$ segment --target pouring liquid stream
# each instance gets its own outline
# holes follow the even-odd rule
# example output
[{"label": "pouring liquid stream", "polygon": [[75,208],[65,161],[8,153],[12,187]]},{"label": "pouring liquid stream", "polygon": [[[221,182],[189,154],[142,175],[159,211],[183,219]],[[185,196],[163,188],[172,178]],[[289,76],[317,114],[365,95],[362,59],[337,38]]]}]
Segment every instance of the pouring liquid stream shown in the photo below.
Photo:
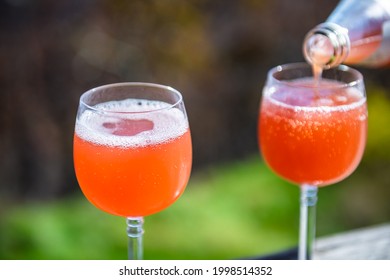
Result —
[{"label": "pouring liquid stream", "polygon": [[320,97],[319,88],[320,86],[323,69],[322,65],[312,64],[313,78],[313,87],[315,99],[319,99]]}]

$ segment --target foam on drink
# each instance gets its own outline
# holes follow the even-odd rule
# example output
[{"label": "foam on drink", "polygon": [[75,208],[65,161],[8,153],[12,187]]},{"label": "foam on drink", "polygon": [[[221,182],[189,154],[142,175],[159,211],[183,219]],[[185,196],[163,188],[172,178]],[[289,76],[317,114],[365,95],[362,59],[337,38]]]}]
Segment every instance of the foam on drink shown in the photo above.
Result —
[{"label": "foam on drink", "polygon": [[[276,91],[270,91],[266,90],[264,93],[269,101],[283,107],[289,108],[298,111],[316,111],[327,112],[347,110],[351,110],[360,106],[366,102],[366,98],[359,89],[345,87],[344,83],[322,78],[318,81],[313,78],[302,78],[286,83],[286,87],[281,87]],[[288,87],[295,88],[297,94],[290,94]]]},{"label": "foam on drink", "polygon": [[95,105],[93,110],[86,110],[77,118],[75,131],[78,136],[86,141],[99,145],[127,148],[158,144],[183,135],[188,129],[188,122],[183,112],[177,108],[172,107],[172,105],[164,102],[136,99],[127,99],[125,100],[108,102]]}]

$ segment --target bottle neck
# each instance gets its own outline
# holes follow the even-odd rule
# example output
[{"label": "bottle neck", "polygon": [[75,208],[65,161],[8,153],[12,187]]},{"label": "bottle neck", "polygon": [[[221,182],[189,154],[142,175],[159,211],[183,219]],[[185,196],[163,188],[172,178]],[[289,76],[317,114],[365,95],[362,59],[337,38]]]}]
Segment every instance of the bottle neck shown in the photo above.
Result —
[{"label": "bottle neck", "polygon": [[304,56],[307,62],[313,65],[320,67],[324,69],[328,69],[339,65],[348,57],[350,49],[350,40],[348,36],[348,30],[335,23],[325,22],[317,26],[307,33],[303,45],[303,50]]}]

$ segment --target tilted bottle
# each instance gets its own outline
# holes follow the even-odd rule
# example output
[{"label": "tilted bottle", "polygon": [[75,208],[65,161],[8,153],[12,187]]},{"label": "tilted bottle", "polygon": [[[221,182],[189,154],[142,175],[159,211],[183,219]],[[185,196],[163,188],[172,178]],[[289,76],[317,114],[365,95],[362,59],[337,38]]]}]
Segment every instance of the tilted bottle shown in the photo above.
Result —
[{"label": "tilted bottle", "polygon": [[311,64],[324,68],[329,68],[334,67],[342,63],[349,64],[359,64],[370,67],[378,67],[390,65],[390,0],[342,0],[337,6],[325,22],[318,25],[308,32],[304,40],[303,47],[304,58]]}]

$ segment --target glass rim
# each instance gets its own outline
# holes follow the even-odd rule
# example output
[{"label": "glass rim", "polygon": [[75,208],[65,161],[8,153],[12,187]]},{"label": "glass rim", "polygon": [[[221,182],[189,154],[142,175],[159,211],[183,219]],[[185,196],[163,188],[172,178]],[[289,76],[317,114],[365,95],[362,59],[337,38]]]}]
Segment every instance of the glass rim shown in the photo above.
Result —
[{"label": "glass rim", "polygon": [[[143,82],[123,82],[119,83],[115,83],[107,84],[95,87],[88,90],[83,93],[80,97],[80,105],[85,107],[92,111],[104,113],[115,114],[138,114],[151,113],[161,111],[168,110],[175,107],[179,104],[183,102],[183,98],[181,93],[173,87],[155,83]],[[151,109],[134,111],[119,111],[107,109],[97,108],[93,105],[89,104],[84,100],[88,97],[94,93],[109,88],[114,88],[116,87],[143,87],[160,89],[172,93],[178,97],[177,101],[171,104],[172,103],[165,102],[168,106],[160,107],[155,109]],[[154,99],[153,101],[162,101],[160,100]],[[141,97],[136,99],[142,99]],[[100,102],[99,104],[105,102]],[[111,101],[104,101],[109,102]]]},{"label": "glass rim", "polygon": [[[268,72],[268,79],[270,79],[276,83],[284,86],[298,88],[311,88],[311,85],[297,85],[290,82],[300,78],[305,78],[303,77],[298,77],[293,79],[287,80],[278,79],[275,75],[277,73],[284,72],[282,71],[293,69],[307,69],[311,70],[313,66],[305,62],[292,62],[294,63],[289,63],[278,65],[272,68]],[[342,83],[324,85],[320,85],[322,86],[316,89],[321,90],[323,89],[344,88],[356,87],[360,84],[364,83],[363,76],[358,70],[349,66],[341,64],[339,66],[328,69],[323,69],[323,73],[335,71],[349,73],[353,74],[355,78],[349,82],[339,81]],[[312,74],[306,77],[313,77]],[[334,80],[336,79],[327,78],[330,80]]]}]

